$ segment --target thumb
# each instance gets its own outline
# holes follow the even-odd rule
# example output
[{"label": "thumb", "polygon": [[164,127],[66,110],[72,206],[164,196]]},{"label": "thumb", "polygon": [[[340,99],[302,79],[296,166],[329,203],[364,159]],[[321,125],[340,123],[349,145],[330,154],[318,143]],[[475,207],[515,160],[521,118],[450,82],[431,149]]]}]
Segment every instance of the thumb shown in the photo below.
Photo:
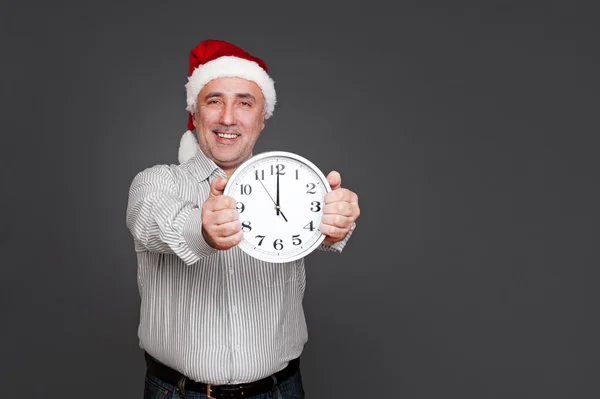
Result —
[{"label": "thumb", "polygon": [[210,190],[209,197],[219,196],[222,195],[227,183],[228,179],[226,178],[214,178],[210,185]]},{"label": "thumb", "polygon": [[328,174],[327,178],[328,182],[331,187],[332,190],[335,190],[341,187],[341,175],[336,171],[332,171]]}]

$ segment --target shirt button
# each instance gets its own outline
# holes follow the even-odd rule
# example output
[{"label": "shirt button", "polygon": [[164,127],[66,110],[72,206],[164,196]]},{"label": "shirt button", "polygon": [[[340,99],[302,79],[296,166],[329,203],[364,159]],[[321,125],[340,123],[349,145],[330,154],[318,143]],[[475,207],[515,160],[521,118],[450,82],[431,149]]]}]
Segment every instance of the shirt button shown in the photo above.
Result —
[{"label": "shirt button", "polygon": [[234,272],[233,268],[230,268],[229,271],[230,275],[233,275],[234,273]]}]

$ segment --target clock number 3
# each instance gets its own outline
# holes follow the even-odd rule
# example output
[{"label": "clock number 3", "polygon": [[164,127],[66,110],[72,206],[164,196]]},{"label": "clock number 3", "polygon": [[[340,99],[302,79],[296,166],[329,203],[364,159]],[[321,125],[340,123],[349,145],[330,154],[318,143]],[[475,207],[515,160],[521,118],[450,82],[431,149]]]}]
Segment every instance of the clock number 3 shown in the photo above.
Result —
[{"label": "clock number 3", "polygon": [[314,212],[319,212],[321,210],[320,206],[320,202],[316,201],[312,201],[311,204],[311,211]]}]

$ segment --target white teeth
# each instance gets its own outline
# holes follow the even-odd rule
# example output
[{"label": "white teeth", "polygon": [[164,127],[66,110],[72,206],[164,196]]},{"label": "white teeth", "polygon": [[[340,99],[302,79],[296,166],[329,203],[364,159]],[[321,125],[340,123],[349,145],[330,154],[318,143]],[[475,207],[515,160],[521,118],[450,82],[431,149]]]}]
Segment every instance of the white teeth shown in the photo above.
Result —
[{"label": "white teeth", "polygon": [[218,133],[218,136],[224,138],[236,138],[237,136],[238,135],[232,134],[230,134]]}]

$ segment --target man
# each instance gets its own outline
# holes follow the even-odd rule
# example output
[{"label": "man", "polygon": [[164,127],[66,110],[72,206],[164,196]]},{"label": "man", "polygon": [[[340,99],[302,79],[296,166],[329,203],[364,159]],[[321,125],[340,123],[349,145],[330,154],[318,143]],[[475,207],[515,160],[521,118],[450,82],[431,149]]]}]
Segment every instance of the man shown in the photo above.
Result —
[{"label": "man", "polygon": [[[138,282],[141,299],[139,332],[140,346],[145,352],[147,366],[145,398],[239,398],[304,397],[298,359],[307,340],[307,331],[302,306],[305,284],[304,259],[282,264],[272,264],[252,258],[237,247],[242,237],[235,200],[222,194],[228,179],[239,165],[251,157],[254,145],[274,109],[276,98],[274,84],[263,61],[232,44],[223,41],[206,40],[191,51],[187,90],[188,130],[181,139],[178,165],[157,165],[138,173],[131,184],[127,212],[127,226],[133,236],[138,260]],[[341,252],[356,225],[360,213],[357,194],[341,187],[341,175],[333,170],[327,177],[333,191],[327,194],[320,229],[326,236],[319,250]]]}]

